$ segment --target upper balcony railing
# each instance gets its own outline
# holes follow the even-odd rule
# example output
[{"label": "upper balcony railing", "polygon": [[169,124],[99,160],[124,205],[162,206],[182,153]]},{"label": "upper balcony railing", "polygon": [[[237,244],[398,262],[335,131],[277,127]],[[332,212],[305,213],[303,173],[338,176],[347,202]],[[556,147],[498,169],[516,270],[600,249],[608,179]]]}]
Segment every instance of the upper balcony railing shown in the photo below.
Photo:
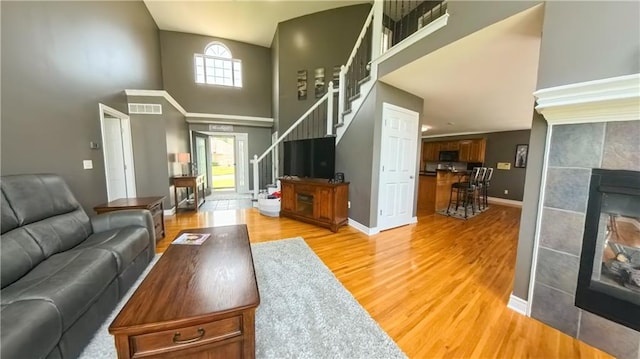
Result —
[{"label": "upper balcony railing", "polygon": [[421,29],[445,14],[447,10],[447,1],[421,1],[399,0],[383,1],[382,32],[381,47],[383,53],[390,49]]}]

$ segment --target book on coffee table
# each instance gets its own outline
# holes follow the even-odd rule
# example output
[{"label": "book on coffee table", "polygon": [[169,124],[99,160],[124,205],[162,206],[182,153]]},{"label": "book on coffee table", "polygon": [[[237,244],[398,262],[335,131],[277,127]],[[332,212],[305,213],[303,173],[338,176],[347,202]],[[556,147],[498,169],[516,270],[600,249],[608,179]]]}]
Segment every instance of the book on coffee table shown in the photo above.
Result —
[{"label": "book on coffee table", "polygon": [[211,235],[208,233],[183,233],[173,241],[172,244],[179,244],[196,245],[200,245]]}]

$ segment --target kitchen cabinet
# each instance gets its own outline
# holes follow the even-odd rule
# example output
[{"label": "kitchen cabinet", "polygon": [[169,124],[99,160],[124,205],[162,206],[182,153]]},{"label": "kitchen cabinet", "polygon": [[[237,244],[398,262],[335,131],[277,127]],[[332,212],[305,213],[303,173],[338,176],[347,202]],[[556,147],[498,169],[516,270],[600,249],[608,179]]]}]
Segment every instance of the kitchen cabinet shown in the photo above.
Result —
[{"label": "kitchen cabinet", "polygon": [[439,159],[439,151],[459,151],[459,162],[484,162],[485,158],[486,141],[483,137],[479,139],[472,139],[453,141],[423,142],[422,153],[422,162],[437,162]]},{"label": "kitchen cabinet", "polygon": [[469,157],[467,162],[485,162],[486,139],[476,139],[471,141],[470,146]]},{"label": "kitchen cabinet", "polygon": [[440,151],[438,142],[423,142],[422,155],[422,161],[425,162],[431,162],[438,161],[439,149]]}]

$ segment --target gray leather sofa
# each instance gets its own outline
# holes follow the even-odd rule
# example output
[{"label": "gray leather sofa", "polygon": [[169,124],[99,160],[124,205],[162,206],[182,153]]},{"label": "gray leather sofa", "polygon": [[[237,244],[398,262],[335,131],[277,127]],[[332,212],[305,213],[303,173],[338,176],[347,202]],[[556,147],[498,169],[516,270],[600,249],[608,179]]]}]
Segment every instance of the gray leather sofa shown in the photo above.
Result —
[{"label": "gray leather sofa", "polygon": [[154,255],[155,235],[151,214],[145,210],[117,211],[89,218],[62,179],[55,175],[17,175],[1,177],[1,234],[0,238],[1,292],[1,319],[0,355],[3,359],[20,358],[76,358],[127,290],[146,267]]}]

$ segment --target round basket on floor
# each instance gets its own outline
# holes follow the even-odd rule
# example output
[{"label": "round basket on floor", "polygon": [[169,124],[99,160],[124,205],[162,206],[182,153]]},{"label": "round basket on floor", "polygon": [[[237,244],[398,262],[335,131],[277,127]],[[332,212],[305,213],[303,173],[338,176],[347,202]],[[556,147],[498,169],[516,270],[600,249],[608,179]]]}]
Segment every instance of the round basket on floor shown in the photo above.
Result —
[{"label": "round basket on floor", "polygon": [[277,199],[258,199],[258,208],[260,213],[266,216],[275,217],[279,217],[280,207],[280,199],[276,198]]}]

